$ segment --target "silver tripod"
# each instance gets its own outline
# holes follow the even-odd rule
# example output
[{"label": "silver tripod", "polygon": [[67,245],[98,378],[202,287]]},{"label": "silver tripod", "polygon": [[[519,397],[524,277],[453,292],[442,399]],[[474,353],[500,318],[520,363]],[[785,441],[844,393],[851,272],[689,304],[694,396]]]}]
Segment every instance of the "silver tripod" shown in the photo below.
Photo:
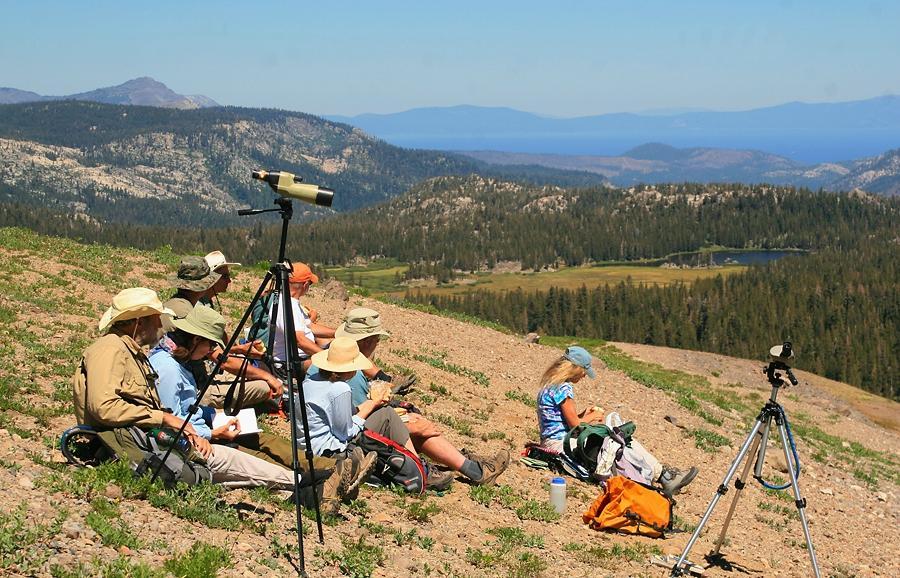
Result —
[{"label": "silver tripod", "polygon": [[[685,561],[721,497],[727,493],[728,485],[735,474],[742,460],[747,459],[740,477],[734,484],[736,491],[713,550],[706,558],[710,562],[722,561],[720,550],[725,540],[729,525],[746,482],[755,455],[754,477],[762,484],[769,486],[763,481],[762,474],[768,440],[773,420],[778,429],[790,478],[790,483],[801,522],[815,578],[821,578],[805,512],[806,500],[802,498],[798,482],[799,464],[791,435],[787,417],[782,406],[776,400],[779,389],[786,384],[777,371],[785,371],[792,385],[798,384],[787,362],[793,355],[791,342],[784,342],[783,346],[775,346],[770,351],[772,360],[764,370],[772,387],[771,396],[759,414],[754,425],[708,506],[701,520],[674,566],[670,576],[683,576],[688,566]],[[773,489],[787,489],[787,484]]]}]

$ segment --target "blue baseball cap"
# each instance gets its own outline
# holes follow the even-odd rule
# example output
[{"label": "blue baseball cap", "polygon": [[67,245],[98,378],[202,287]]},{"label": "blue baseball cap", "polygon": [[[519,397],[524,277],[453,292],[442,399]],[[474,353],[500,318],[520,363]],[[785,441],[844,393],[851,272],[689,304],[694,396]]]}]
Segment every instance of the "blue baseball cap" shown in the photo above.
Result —
[{"label": "blue baseball cap", "polygon": [[588,351],[582,347],[578,346],[570,346],[565,350],[564,358],[576,365],[584,369],[588,377],[592,379],[596,378],[596,374],[592,367],[592,357]]}]

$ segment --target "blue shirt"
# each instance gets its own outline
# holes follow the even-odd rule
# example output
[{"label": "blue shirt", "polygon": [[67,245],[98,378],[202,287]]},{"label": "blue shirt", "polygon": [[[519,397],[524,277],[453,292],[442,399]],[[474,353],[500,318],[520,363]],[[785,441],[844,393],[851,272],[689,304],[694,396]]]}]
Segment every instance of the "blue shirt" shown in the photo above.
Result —
[{"label": "blue shirt", "polygon": [[574,399],[573,385],[568,382],[560,384],[552,384],[541,389],[537,396],[537,411],[541,440],[554,439],[563,439],[569,428],[562,417],[561,404],[568,398]]},{"label": "blue shirt", "polygon": [[[351,379],[346,382],[350,387],[351,391],[351,399],[354,409],[369,399],[369,382],[362,371],[357,371]],[[311,365],[307,372],[307,376],[317,376],[319,371],[318,367]]]},{"label": "blue shirt", "polygon": [[[196,383],[190,369],[174,360],[164,341],[150,352],[149,360],[151,365],[159,376],[157,384],[157,389],[160,400],[162,406],[171,409],[174,415],[182,419],[187,417],[190,405],[196,402],[198,392]],[[191,418],[190,422],[199,435],[207,439],[211,439],[211,430],[204,417],[215,413],[214,409],[201,406],[201,411],[196,412]]]},{"label": "blue shirt", "polygon": [[[310,436],[311,448],[315,455],[322,455],[327,452],[341,452],[345,450],[349,442],[364,429],[364,420],[354,413],[350,387],[346,382],[340,381],[331,382],[322,378],[317,371],[313,373],[308,373],[303,385]],[[297,439],[300,449],[305,449],[304,439]],[[299,404],[299,396],[295,396],[295,403]],[[303,427],[299,422],[297,427]]]}]

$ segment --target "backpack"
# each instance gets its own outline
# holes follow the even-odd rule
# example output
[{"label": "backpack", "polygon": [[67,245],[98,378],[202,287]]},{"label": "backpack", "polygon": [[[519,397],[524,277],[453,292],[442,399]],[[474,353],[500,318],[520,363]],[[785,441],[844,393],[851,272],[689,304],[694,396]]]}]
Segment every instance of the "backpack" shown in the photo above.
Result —
[{"label": "backpack", "polygon": [[250,326],[248,337],[259,340],[268,347],[269,343],[270,317],[271,305],[274,295],[273,293],[268,293],[256,301],[251,312],[251,318],[252,322]]},{"label": "backpack", "polygon": [[355,440],[355,445],[359,446],[366,453],[374,451],[377,455],[376,465],[371,475],[384,484],[397,484],[403,487],[407,492],[421,494],[425,491],[427,475],[422,461],[414,454],[398,443],[373,431],[367,429]]},{"label": "backpack", "polygon": [[674,501],[655,488],[642,484],[621,476],[616,476],[607,480],[605,488],[583,515],[583,521],[595,530],[637,534],[655,538],[664,537],[664,532],[672,530]]},{"label": "backpack", "polygon": [[136,427],[97,430],[89,426],[78,425],[64,431],[60,440],[60,450],[70,464],[82,467],[95,467],[103,462],[115,459],[127,460],[136,476],[154,473],[159,467],[159,477],[166,487],[172,487],[177,481],[192,485],[211,481],[212,475],[206,464],[195,461],[174,449],[164,463],[162,459],[166,452],[166,448],[160,446],[155,439]]},{"label": "backpack", "polygon": [[614,433],[621,437],[628,445],[637,427],[633,422],[626,422],[620,426],[613,428],[600,424],[580,424],[569,431],[564,438],[563,447],[565,455],[591,472],[594,472],[597,466],[598,458],[603,446],[604,439]]}]

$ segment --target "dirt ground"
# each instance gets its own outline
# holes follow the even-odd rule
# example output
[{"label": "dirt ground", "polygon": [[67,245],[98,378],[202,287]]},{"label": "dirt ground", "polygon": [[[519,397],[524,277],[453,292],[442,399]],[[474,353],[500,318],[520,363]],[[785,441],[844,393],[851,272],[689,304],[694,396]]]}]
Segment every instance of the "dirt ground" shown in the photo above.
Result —
[{"label": "dirt ground", "polygon": [[[384,555],[373,576],[668,576],[667,570],[648,565],[649,548],[679,554],[691,534],[681,531],[661,540],[597,533],[585,527],[580,516],[598,493],[598,488],[569,479],[568,504],[562,519],[549,522],[526,519],[499,499],[486,506],[475,500],[470,487],[459,479],[445,496],[427,495],[424,503],[440,509],[421,522],[407,516],[410,500],[384,490],[365,487],[360,496],[367,506],[355,511],[345,508],[337,525],[325,527],[325,543],[319,545],[311,534],[305,539],[311,576],[339,576],[349,541],[381,545]],[[506,448],[514,453],[514,461],[499,482],[520,500],[547,502],[550,473],[525,467],[515,459],[526,441],[536,438],[535,409],[518,398],[534,398],[541,371],[561,353],[557,348],[524,343],[522,337],[354,296],[347,301],[332,299],[315,289],[306,301],[326,324],[337,325],[348,308],[363,305],[379,310],[392,337],[381,344],[375,356],[393,371],[413,371],[420,379],[412,399],[455,445],[484,453]],[[799,482],[807,500],[811,531],[823,576],[900,576],[900,534],[897,477],[866,482],[854,473],[855,464],[831,458],[812,459],[813,448],[801,440],[797,445],[804,468]],[[675,511],[683,527],[693,528],[708,504],[748,430],[745,417],[722,412],[721,426],[709,423],[668,396],[596,361],[597,379],[577,384],[577,406],[598,405],[638,424],[636,437],[666,464],[700,467],[699,478],[678,498]],[[91,508],[88,500],[49,490],[42,481],[62,459],[51,440],[74,422],[71,414],[54,416],[45,428],[30,417],[8,409],[4,428],[0,432],[0,482],[6,494],[0,509],[5,514],[24,506],[28,525],[48,520],[64,509],[69,513],[61,532],[35,547],[47,548],[47,561],[30,574],[48,576],[53,566],[68,568],[95,558],[139,560],[159,568],[171,551],[146,545],[136,549],[106,547],[84,520]],[[292,566],[273,550],[273,538],[292,543],[293,512],[254,502],[247,491],[229,491],[224,500],[242,509],[251,522],[265,521],[265,532],[214,529],[181,519],[142,500],[118,498],[114,488],[110,490],[128,527],[138,536],[161,536],[173,551],[183,551],[196,541],[222,546],[231,552],[231,563],[220,576],[293,576]],[[792,515],[792,500],[774,498],[751,482],[739,505],[723,552],[745,571],[706,570],[706,576],[807,576],[811,574],[799,522]],[[896,468],[900,446],[897,404],[876,398],[861,405],[841,394],[848,387],[798,371],[801,384],[780,396],[790,417],[801,413],[806,423],[818,424],[867,456],[876,452]],[[10,326],[28,326],[42,345],[75,334],[80,324],[88,335],[96,334],[96,321],[116,290],[100,277],[34,287],[32,294],[48,291],[61,299],[70,294],[83,301],[77,311],[41,307],[0,294],[0,304],[26,314]],[[613,344],[629,356],[702,377],[739,399],[763,399],[770,392],[759,361],[627,344]],[[37,284],[66,268],[40,248],[23,251],[1,250],[0,256],[34,272],[21,282]],[[507,526],[543,538],[486,562],[473,552],[497,553],[497,537],[487,531]],[[162,265],[146,266],[148,256],[137,256],[128,280],[163,290]],[[699,563],[718,533],[731,493],[720,503],[690,558]],[[36,385],[27,402],[42,403],[52,395],[55,381],[36,366],[23,368],[22,374]],[[716,451],[703,451],[686,432],[707,429],[730,440]],[[231,294],[243,297],[257,278],[246,272],[239,275]],[[235,324],[241,303],[225,300],[226,313]],[[413,529],[423,541],[403,541],[395,536]],[[287,424],[272,419],[267,426],[287,434]],[[36,438],[24,440],[15,428],[36,431]],[[615,553],[640,551],[633,559]],[[0,573],[18,575],[11,566]],[[16,351],[33,344],[17,343]]]}]

